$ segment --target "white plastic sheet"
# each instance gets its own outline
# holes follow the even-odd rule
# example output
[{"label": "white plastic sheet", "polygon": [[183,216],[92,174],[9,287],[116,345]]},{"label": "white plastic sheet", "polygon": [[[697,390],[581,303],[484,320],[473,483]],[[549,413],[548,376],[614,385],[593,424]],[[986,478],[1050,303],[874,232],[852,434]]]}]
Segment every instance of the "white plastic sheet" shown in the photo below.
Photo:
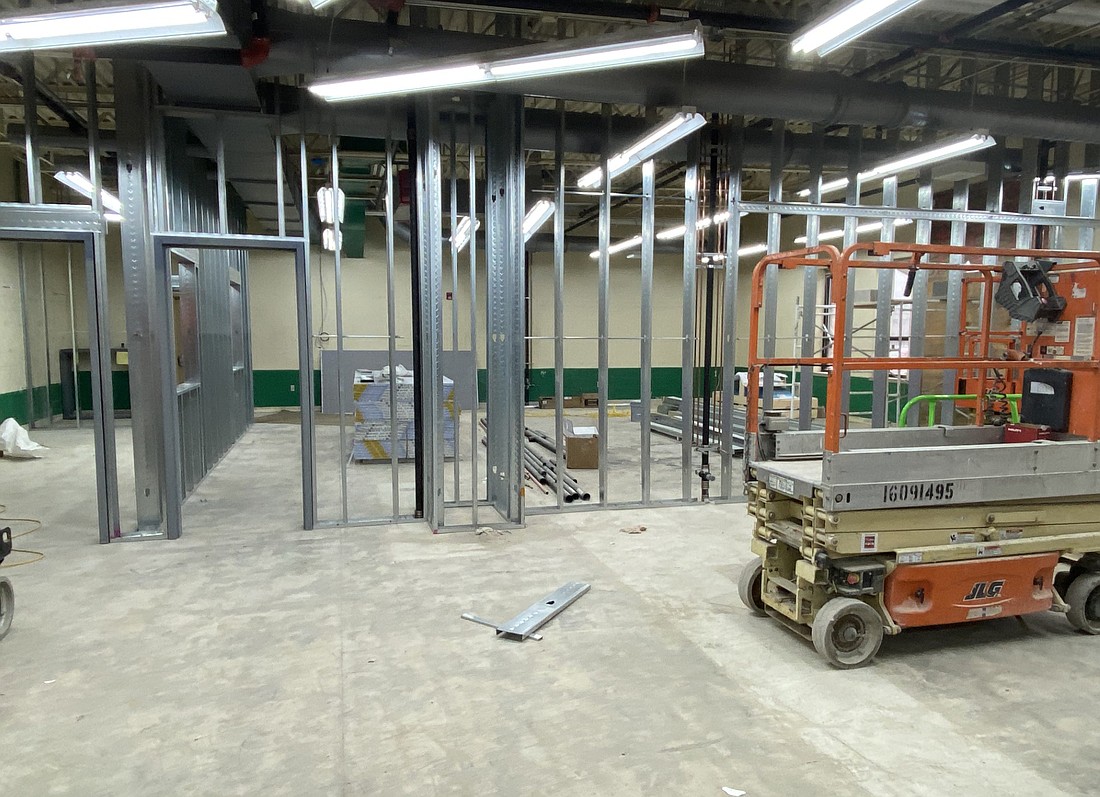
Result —
[{"label": "white plastic sheet", "polygon": [[7,418],[0,426],[0,449],[5,457],[29,459],[40,457],[38,451],[46,450],[44,446],[39,445],[31,440],[27,431],[13,418]]}]

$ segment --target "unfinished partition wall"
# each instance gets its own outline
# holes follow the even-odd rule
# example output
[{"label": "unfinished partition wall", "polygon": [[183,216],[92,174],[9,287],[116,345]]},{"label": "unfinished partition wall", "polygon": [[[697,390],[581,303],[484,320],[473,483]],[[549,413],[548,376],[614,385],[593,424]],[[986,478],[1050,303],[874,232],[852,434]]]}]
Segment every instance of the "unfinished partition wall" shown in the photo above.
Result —
[{"label": "unfinished partition wall", "polygon": [[[241,295],[247,291],[247,252],[184,248],[172,252],[174,347],[177,375],[175,391],[179,417],[182,488],[186,498],[246,429],[252,418],[252,377],[245,352],[250,350],[248,318]],[[188,130],[183,120],[167,118],[164,123],[166,231],[242,234],[245,230],[243,205],[210,178],[208,163],[188,156]]]},{"label": "unfinished partition wall", "polygon": [[[598,162],[569,151],[568,115],[560,102],[554,152],[528,152],[528,161],[543,162],[541,186],[529,193],[528,206],[543,197],[556,201],[554,230],[529,241],[527,465],[528,512],[538,513],[690,502],[700,499],[712,481],[703,459],[720,455],[719,435],[703,435],[699,425],[703,404],[693,399],[704,390],[719,391],[721,382],[700,372],[700,340],[712,342],[712,363],[722,362],[721,327],[725,310],[723,278],[697,296],[711,266],[721,270],[719,260],[701,255],[715,248],[710,240],[701,243],[695,233],[710,205],[700,206],[701,142],[696,136],[596,188],[578,186],[577,179],[591,168],[605,169],[615,154],[662,121],[657,114],[621,121],[605,106],[598,126],[601,142]],[[728,173],[723,167],[713,179],[724,204],[728,191]],[[727,230],[720,217],[714,227],[722,237]],[[736,307],[730,307],[729,322],[735,321]],[[705,336],[698,324],[712,324]],[[596,437],[584,440],[587,428]]]},{"label": "unfinished partition wall", "polygon": [[[1047,142],[1044,148],[997,139],[982,151],[876,175],[875,167],[900,155],[961,134],[942,131],[903,143],[895,133],[879,138],[858,127],[847,128],[848,167],[822,169],[825,138],[820,127],[813,130],[807,179],[786,180],[773,172],[767,201],[731,202],[731,225],[751,224],[758,214],[767,219],[767,242],[760,254],[831,243],[841,249],[860,241],[900,241],[1022,247],[1092,249],[1097,218],[1095,201],[1097,180],[1088,155],[1072,174],[1065,142]],[[865,271],[849,282],[847,309],[848,345],[860,356],[899,357],[957,353],[968,343],[960,333],[966,322],[967,284],[963,270],[938,278],[917,265],[906,273],[888,269]],[[839,407],[828,408],[855,426],[913,425],[926,419],[949,423],[975,403],[964,374],[900,370],[856,373],[846,379]],[[816,275],[819,269],[804,268],[800,274],[768,268],[762,297],[770,318],[761,333],[761,354],[769,358],[827,356],[832,345],[833,307],[830,284]],[[811,428],[824,406],[823,371],[803,365],[797,368],[767,367],[761,375],[763,407],[787,418],[794,428]],[[788,162],[788,125],[773,121],[773,164]],[[844,201],[823,201],[824,194],[844,191]]]}]

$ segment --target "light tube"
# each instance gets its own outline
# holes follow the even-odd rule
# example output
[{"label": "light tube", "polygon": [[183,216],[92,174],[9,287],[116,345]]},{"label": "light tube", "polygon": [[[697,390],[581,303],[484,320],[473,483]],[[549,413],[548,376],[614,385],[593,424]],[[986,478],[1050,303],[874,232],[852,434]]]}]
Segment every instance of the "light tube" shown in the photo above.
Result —
[{"label": "light tube", "polygon": [[[848,177],[843,177],[822,184],[820,192],[821,196],[846,188],[849,182]],[[808,188],[798,191],[798,197],[809,197],[812,191]]]},{"label": "light tube", "polygon": [[[884,227],[884,222],[877,222],[856,226],[856,234],[863,234],[881,231]],[[818,237],[819,242],[843,239],[846,232],[842,229],[820,233]],[[897,219],[893,221],[895,228],[911,225],[914,221],[910,219]],[[795,238],[795,244],[806,244],[807,240],[806,236],[800,236]]]},{"label": "light tube", "polygon": [[[57,180],[74,191],[89,199],[93,198],[95,190],[94,186],[86,176],[79,172],[71,171],[62,171],[54,175]],[[118,214],[122,214],[122,205],[120,200],[105,189],[101,189],[101,201],[104,208],[108,211]]]},{"label": "light tube", "polygon": [[[624,251],[641,246],[643,236],[639,235],[619,242],[608,247],[607,252],[609,256]],[[596,250],[590,253],[590,258],[594,259],[598,259],[600,255],[600,251]]]},{"label": "light tube", "polygon": [[888,21],[899,14],[918,4],[922,0],[856,0],[838,11],[797,34],[790,45],[794,54],[805,54],[814,52],[819,56],[824,56]]},{"label": "light tube", "polygon": [[[983,134],[975,134],[965,138],[951,140],[898,157],[859,174],[859,181],[864,182],[876,179],[881,179],[951,159],[995,146],[996,142],[993,137]],[[822,195],[846,188],[849,182],[847,177],[834,180],[822,185],[821,190]],[[810,189],[804,189],[798,192],[798,196],[807,198],[810,194]]]},{"label": "light tube", "polygon": [[[643,137],[621,152],[609,159],[608,166],[612,179],[649,159],[667,147],[706,125],[706,118],[699,113],[678,113],[653,131]],[[576,184],[581,188],[594,188],[600,186],[603,180],[603,168],[600,166],[583,175]]]},{"label": "light tube", "polygon": [[522,224],[522,231],[524,243],[528,242],[533,236],[554,214],[556,206],[554,202],[544,199],[537,202],[526,215]]},{"label": "light tube", "polygon": [[1080,181],[1100,180],[1100,173],[1078,173],[1076,174],[1068,174],[1065,178],[1066,183]]},{"label": "light tube", "polygon": [[703,54],[703,43],[701,37],[688,34],[680,34],[660,40],[630,45],[618,45],[587,49],[575,52],[568,50],[553,54],[512,59],[488,63],[487,69],[495,79],[513,79],[563,74],[607,68],[681,59]]},{"label": "light tube", "polygon": [[[335,225],[336,215],[336,210],[333,196],[334,192],[332,187],[326,186],[319,189],[317,193],[318,214],[322,223],[328,225]],[[338,193],[339,217],[343,223],[346,207],[346,194],[341,188]]]},{"label": "light tube", "polygon": [[359,77],[319,83],[310,86],[310,91],[325,100],[332,102],[370,97],[377,97],[464,86],[469,86],[490,82],[490,78],[481,67],[475,64],[432,69],[419,69],[402,72],[388,73],[373,77]]},{"label": "light tube", "polygon": [[462,215],[459,219],[451,235],[451,240],[455,243],[456,251],[460,252],[469,244],[472,234],[480,228],[480,220],[474,219],[471,222],[471,217]]},{"label": "light tube", "polygon": [[338,237],[334,228],[327,227],[322,230],[322,241],[324,250],[335,252],[338,246],[342,246],[342,232]]},{"label": "light tube", "polygon": [[767,252],[767,245],[762,243],[760,244],[752,245],[738,249],[738,257],[745,257],[759,254],[763,254]]},{"label": "light tube", "polygon": [[217,11],[217,0],[164,0],[133,5],[105,6],[101,4],[79,3],[57,6],[57,10],[9,15],[0,20],[0,52],[15,52],[42,49],[55,49],[226,34],[225,26]]},{"label": "light tube", "polygon": [[[712,217],[705,217],[697,221],[695,230],[700,231],[709,228],[712,223],[722,224],[728,221],[729,217],[729,211],[723,211]],[[658,232],[655,237],[659,240],[673,240],[684,237],[686,230],[686,225],[680,225]],[[739,216],[744,217],[749,214],[746,212],[741,212]]]},{"label": "light tube", "polygon": [[325,100],[334,102],[495,83],[526,78],[535,78],[704,56],[705,51],[702,30],[697,22],[686,25],[654,25],[644,31],[563,42],[557,41],[500,50],[473,57],[466,56],[420,63],[383,71],[376,70],[362,75],[318,81],[309,87],[310,91]]},{"label": "light tube", "polygon": [[878,166],[866,173],[860,175],[861,180],[880,178],[947,160],[994,146],[996,142],[990,135],[976,134],[966,138],[940,143],[930,148],[917,151]]}]

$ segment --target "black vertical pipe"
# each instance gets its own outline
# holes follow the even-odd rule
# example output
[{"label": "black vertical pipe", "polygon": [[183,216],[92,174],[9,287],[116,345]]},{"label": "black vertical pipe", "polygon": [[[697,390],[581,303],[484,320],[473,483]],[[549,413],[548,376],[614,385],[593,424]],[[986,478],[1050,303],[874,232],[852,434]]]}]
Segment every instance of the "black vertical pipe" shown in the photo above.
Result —
[{"label": "black vertical pipe", "polygon": [[[413,392],[414,414],[414,447],[415,517],[424,518],[425,500],[425,488],[423,444],[426,432],[424,420],[423,403],[419,387],[423,372],[423,355],[420,337],[422,314],[420,266],[418,205],[420,194],[418,181],[420,152],[418,145],[415,106],[409,103],[407,115],[407,149],[410,154],[409,160],[410,186],[410,228],[412,235],[410,242],[411,305],[412,325],[412,358],[413,372],[417,387]],[[395,378],[396,374],[390,374],[391,380]],[[395,439],[390,445],[398,444]]]},{"label": "black vertical pipe", "polygon": [[[710,469],[709,447],[711,440],[712,397],[714,372],[715,272],[712,261],[706,269],[705,302],[705,315],[702,333],[704,347],[702,385],[703,403],[702,410],[701,497],[705,502],[709,497]],[[706,251],[712,256],[718,252],[718,225],[715,219],[718,212],[718,155],[721,139],[717,115],[712,120],[708,175],[707,206],[712,221],[706,233],[707,243]],[[731,267],[731,258],[737,255],[727,253],[726,268]]]}]

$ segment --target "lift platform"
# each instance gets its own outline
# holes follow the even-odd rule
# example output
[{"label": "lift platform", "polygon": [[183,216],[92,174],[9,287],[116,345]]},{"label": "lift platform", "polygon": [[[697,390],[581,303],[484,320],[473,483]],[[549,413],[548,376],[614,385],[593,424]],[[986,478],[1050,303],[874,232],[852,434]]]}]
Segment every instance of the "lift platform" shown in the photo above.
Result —
[{"label": "lift platform", "polygon": [[[756,613],[773,617],[808,638],[831,664],[844,668],[864,665],[874,658],[885,636],[916,627],[972,622],[1055,610],[1083,633],[1100,634],[1100,354],[1095,328],[1100,291],[1100,254],[878,243],[858,244],[842,252],[828,245],[767,257],[755,269],[750,325],[750,369],[745,462],[749,514],[754,518],[753,559],[740,575],[740,598]],[[961,313],[959,351],[930,357],[845,356],[845,331],[847,283],[860,268],[963,273],[966,305]],[[767,358],[759,353],[764,274],[768,267],[828,269],[836,308],[828,357]],[[852,429],[842,405],[844,376],[886,370],[897,374],[919,369],[926,383],[937,372],[945,375],[945,396],[962,395],[961,382],[973,391],[974,401],[961,409],[969,424]],[[784,414],[760,409],[757,373],[806,364],[827,374],[825,430],[791,430]],[[1006,402],[1008,384],[1024,386],[1017,411]]]}]

